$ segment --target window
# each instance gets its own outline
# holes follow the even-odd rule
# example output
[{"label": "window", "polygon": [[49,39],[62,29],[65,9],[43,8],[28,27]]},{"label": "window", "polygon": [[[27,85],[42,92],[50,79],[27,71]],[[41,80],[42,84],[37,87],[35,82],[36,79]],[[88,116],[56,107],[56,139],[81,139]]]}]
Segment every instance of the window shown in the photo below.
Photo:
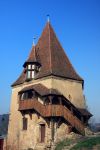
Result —
[{"label": "window", "polygon": [[23,130],[27,130],[28,119],[24,117],[23,118],[22,122],[23,120]]},{"label": "window", "polygon": [[21,97],[21,100],[32,99],[34,97],[34,93],[31,89],[30,91],[24,92]]},{"label": "window", "polygon": [[40,124],[40,141],[41,143],[45,142],[45,124]]},{"label": "window", "polygon": [[30,79],[31,77],[31,71],[28,70],[27,73],[27,78]]},{"label": "window", "polygon": [[34,79],[36,74],[39,70],[39,67],[35,64],[28,64],[27,67],[27,79],[29,80],[30,79]]},{"label": "window", "polygon": [[27,79],[33,79],[35,76],[35,65],[29,64],[27,68]]},{"label": "window", "polygon": [[54,96],[56,97],[53,97],[52,102],[52,104],[56,105],[59,104],[59,100],[58,97]]},{"label": "window", "polygon": [[36,68],[35,65],[32,65],[32,69],[35,69]]},{"label": "window", "polygon": [[32,71],[32,78],[36,77],[35,76],[35,71]]},{"label": "window", "polygon": [[31,65],[29,63],[28,68],[29,69],[31,69]]}]

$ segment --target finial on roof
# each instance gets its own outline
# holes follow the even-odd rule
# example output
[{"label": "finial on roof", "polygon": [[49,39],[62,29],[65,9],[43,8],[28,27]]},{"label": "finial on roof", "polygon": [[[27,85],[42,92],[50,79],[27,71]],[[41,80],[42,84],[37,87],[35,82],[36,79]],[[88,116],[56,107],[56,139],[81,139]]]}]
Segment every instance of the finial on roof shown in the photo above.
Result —
[{"label": "finial on roof", "polygon": [[47,14],[47,21],[50,22],[50,16],[51,15]]},{"label": "finial on roof", "polygon": [[34,35],[33,40],[33,46],[35,46],[35,42],[36,38]]}]

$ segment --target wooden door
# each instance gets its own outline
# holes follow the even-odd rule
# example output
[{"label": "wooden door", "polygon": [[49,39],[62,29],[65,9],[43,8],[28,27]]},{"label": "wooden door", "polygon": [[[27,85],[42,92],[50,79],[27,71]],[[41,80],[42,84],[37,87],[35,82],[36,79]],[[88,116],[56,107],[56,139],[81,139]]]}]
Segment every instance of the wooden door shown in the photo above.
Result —
[{"label": "wooden door", "polygon": [[44,142],[45,140],[45,124],[41,124],[40,126],[41,138],[41,142]]}]

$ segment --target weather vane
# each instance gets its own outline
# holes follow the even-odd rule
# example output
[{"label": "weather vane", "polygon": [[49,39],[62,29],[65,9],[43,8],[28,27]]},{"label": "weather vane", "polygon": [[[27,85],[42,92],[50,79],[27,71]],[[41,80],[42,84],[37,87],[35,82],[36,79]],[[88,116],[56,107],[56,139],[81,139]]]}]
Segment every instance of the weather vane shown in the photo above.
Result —
[{"label": "weather vane", "polygon": [[33,46],[35,46],[36,35],[35,37],[34,35],[33,40]]}]

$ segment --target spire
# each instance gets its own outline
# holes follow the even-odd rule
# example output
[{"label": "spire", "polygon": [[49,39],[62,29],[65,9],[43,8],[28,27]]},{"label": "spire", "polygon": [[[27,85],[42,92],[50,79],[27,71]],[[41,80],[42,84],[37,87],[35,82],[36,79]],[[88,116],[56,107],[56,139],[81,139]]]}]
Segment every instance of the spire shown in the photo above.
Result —
[{"label": "spire", "polygon": [[33,40],[33,41],[32,45],[35,46],[35,42],[36,38],[34,35]]},{"label": "spire", "polygon": [[39,65],[40,65],[40,61],[39,56],[36,49],[36,46],[33,44],[30,55],[29,56],[27,60],[24,64],[23,66],[25,67],[27,63],[35,63]]},{"label": "spire", "polygon": [[50,16],[51,15],[47,14],[47,22],[50,22]]},{"label": "spire", "polygon": [[[41,64],[41,68],[36,77],[38,80],[38,78],[42,78],[48,76],[53,75],[61,78],[74,80],[81,81],[83,85],[84,82],[83,79],[79,76],[73,67],[71,63],[63,49],[60,43],[57,38],[55,33],[50,23],[51,22],[47,22],[45,27],[40,38],[39,39],[37,44],[36,45],[35,47],[33,44],[32,49],[27,61],[25,62],[24,67],[29,62]],[[19,78],[13,85],[21,84],[23,82],[24,78],[24,72]]]},{"label": "spire", "polygon": [[50,23],[51,22],[47,22],[47,23],[38,42],[36,46],[37,47],[39,48],[39,55],[41,59],[41,65],[42,63],[41,71],[38,76],[38,78],[48,75],[52,75],[50,74],[57,76],[71,79],[76,80],[83,81],[83,79],[79,76],[75,70],[72,65],[61,45],[57,38],[57,37]]}]

